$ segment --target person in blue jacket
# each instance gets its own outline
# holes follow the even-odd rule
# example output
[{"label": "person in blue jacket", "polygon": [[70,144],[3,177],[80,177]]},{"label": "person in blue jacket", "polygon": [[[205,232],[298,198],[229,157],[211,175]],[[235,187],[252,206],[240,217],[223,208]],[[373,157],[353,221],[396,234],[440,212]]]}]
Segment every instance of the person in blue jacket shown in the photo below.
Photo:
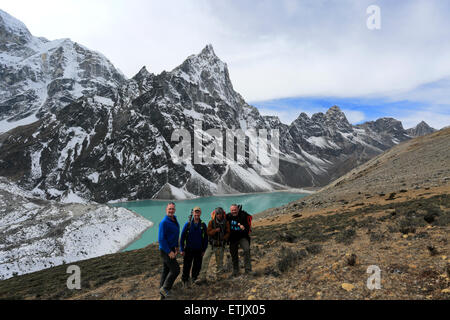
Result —
[{"label": "person in blue jacket", "polygon": [[171,201],[166,208],[166,215],[159,225],[159,230],[158,237],[160,253],[163,261],[162,273],[160,283],[160,289],[161,299],[164,299],[168,297],[173,284],[180,272],[180,266],[176,259],[176,257],[179,252],[179,235],[180,229],[179,224],[175,215],[175,204]]},{"label": "person in blue jacket", "polygon": [[192,280],[195,284],[201,269],[203,256],[207,248],[208,244],[207,227],[200,219],[201,213],[201,209],[198,207],[194,207],[192,215],[184,227],[181,235],[180,246],[181,254],[184,258],[183,263],[183,268],[182,279],[184,288],[188,286],[189,277],[192,267]]}]

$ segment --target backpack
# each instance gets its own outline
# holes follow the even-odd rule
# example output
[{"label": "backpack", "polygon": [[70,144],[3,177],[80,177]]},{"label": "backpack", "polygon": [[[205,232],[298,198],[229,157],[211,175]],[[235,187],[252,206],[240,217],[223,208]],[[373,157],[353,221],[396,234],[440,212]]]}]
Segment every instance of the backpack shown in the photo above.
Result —
[{"label": "backpack", "polygon": [[[187,241],[193,217],[192,210],[188,221],[188,227],[187,225],[186,231],[182,240],[182,242],[184,245],[184,247],[186,247],[186,243],[185,242]],[[201,219],[199,220],[201,226],[202,240],[204,240],[207,236],[206,228],[207,230],[207,228],[204,222],[203,223]]]},{"label": "backpack", "polygon": [[[224,246],[229,243],[229,241],[224,239],[223,239],[219,242],[217,242],[219,241],[213,238],[215,237],[208,237],[208,240],[211,245],[213,245],[219,243],[222,245]],[[213,220],[212,218],[212,228],[215,229],[219,226],[218,225],[216,221],[215,216]],[[225,216],[224,218],[225,228],[224,232],[226,232],[226,227],[228,222]]]},{"label": "backpack", "polygon": [[238,207],[239,213],[237,214],[241,214],[242,213],[246,215],[246,220],[249,227],[248,235],[250,235],[252,231],[252,218],[254,218],[250,214],[243,210],[242,209],[242,205],[239,205]]}]

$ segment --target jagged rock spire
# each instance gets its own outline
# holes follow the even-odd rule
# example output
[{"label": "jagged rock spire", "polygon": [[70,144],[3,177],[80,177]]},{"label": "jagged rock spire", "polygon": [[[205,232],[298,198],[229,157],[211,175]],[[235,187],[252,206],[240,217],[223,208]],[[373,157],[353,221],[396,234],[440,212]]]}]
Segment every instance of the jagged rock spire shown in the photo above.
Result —
[{"label": "jagged rock spire", "polygon": [[151,73],[147,70],[146,66],[143,66],[140,70],[133,78],[133,79],[137,80],[142,79],[148,77]]}]

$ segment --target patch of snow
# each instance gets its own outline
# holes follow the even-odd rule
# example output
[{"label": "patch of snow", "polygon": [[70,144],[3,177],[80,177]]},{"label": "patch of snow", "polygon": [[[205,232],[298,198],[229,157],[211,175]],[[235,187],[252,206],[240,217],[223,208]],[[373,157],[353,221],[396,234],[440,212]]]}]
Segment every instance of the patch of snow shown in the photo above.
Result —
[{"label": "patch of snow", "polygon": [[272,191],[273,187],[252,168],[246,169],[234,163],[229,164],[229,170],[233,171],[236,176],[244,183],[248,185],[251,189],[261,191]]},{"label": "patch of snow", "polygon": [[317,136],[312,136],[306,139],[309,143],[314,145],[320,148],[325,149],[340,149],[340,147],[338,146],[333,142],[329,140],[325,139],[325,137],[321,136],[315,137]]},{"label": "patch of snow", "polygon": [[100,103],[104,105],[111,106],[111,107],[114,106],[114,101],[109,98],[99,96],[95,96],[94,101],[98,103]]},{"label": "patch of snow", "polygon": [[169,185],[171,193],[174,197],[174,200],[180,200],[191,199],[195,197],[197,197],[191,193],[187,192],[187,191],[176,187],[170,184]]},{"label": "patch of snow", "polygon": [[240,126],[240,128],[245,132],[247,129],[247,121],[245,119],[241,119],[239,120]]},{"label": "patch of snow", "polygon": [[317,174],[326,172],[326,167],[329,162],[325,160],[323,160],[315,156],[310,154],[304,150],[302,150],[302,156],[303,154],[305,160],[310,164],[309,168],[315,173]]},{"label": "patch of snow", "polygon": [[70,141],[66,144],[65,148],[61,151],[60,156],[58,160],[58,168],[64,168],[66,160],[69,158],[69,150],[73,151],[72,152],[69,160],[72,162],[74,155],[78,149],[81,149],[82,144],[85,138],[90,138],[90,134],[86,133],[81,127],[72,127],[67,130],[67,134],[69,135],[73,133],[73,136]]},{"label": "patch of snow", "polygon": [[185,116],[195,119],[200,119],[201,121],[204,117],[204,115],[203,114],[196,111],[192,109],[183,109],[183,114],[184,112]]},{"label": "patch of snow", "polygon": [[82,198],[76,194],[71,190],[69,190],[67,194],[62,196],[61,200],[59,201],[62,203],[78,203],[85,204],[89,202],[87,200]]},{"label": "patch of snow", "polygon": [[113,204],[120,203],[128,201],[128,198],[123,198],[119,199],[113,200],[108,201],[108,204]]},{"label": "patch of snow", "polygon": [[31,154],[31,175],[33,179],[36,179],[42,176],[42,171],[40,163],[42,151],[45,149],[43,148],[38,149],[38,150]]},{"label": "patch of snow", "polygon": [[89,179],[94,183],[98,183],[99,177],[99,173],[97,172],[95,172],[86,177]]},{"label": "patch of snow", "polygon": [[64,192],[53,188],[49,188],[46,190],[51,196],[56,197],[58,197],[62,195]]},{"label": "patch of snow", "polygon": [[10,122],[6,119],[0,121],[0,133],[3,133],[11,130],[17,127],[22,126],[28,125],[35,122],[39,120],[34,113],[31,115],[23,119],[16,121]]},{"label": "patch of snow", "polygon": [[30,33],[24,23],[15,18],[4,11],[0,9],[0,18],[3,20],[5,28],[11,33],[25,35]]},{"label": "patch of snow", "polygon": [[214,109],[213,107],[208,104],[201,102],[197,101],[199,102],[195,102],[195,104],[204,109]]},{"label": "patch of snow", "polygon": [[105,137],[105,140],[110,139],[112,134],[113,128],[113,117],[112,110],[109,110],[108,123],[108,129],[107,133]]}]

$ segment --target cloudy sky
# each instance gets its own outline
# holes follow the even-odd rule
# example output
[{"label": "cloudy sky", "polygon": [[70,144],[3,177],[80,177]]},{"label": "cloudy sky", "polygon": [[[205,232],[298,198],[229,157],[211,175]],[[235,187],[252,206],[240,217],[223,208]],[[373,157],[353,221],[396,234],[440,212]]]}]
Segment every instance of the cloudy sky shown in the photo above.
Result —
[{"label": "cloudy sky", "polygon": [[[339,105],[353,124],[386,116],[392,116],[402,121],[406,129],[424,120],[435,128],[441,128],[450,124],[450,2],[445,0],[370,0],[341,0],[337,1],[313,0],[178,0],[170,1],[126,0],[2,0],[0,8],[24,22],[33,34],[51,39],[69,38],[106,55],[126,76],[131,77],[143,66],[155,73],[173,69],[191,54],[200,52],[206,44],[211,43],[217,55],[227,63],[234,88],[250,103],[258,107],[263,114],[277,115],[286,123],[290,123],[301,112],[312,113],[326,110],[334,104]],[[381,9],[381,30],[367,29],[367,8],[374,4]]]}]

